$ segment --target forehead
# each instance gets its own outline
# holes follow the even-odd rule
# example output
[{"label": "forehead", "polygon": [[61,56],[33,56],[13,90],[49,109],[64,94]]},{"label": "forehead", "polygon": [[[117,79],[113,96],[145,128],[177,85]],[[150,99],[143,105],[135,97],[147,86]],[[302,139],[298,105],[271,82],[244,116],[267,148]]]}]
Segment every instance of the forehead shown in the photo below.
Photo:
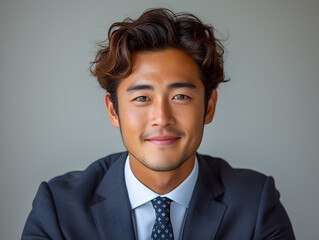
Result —
[{"label": "forehead", "polygon": [[167,49],[162,51],[152,52],[138,52],[133,54],[132,69],[132,73],[126,78],[122,80],[119,87],[122,85],[129,87],[135,84],[141,84],[158,85],[167,85],[173,82],[189,82],[195,85],[202,85],[199,74],[198,68],[196,64],[193,60],[188,54],[181,50],[177,49]]}]

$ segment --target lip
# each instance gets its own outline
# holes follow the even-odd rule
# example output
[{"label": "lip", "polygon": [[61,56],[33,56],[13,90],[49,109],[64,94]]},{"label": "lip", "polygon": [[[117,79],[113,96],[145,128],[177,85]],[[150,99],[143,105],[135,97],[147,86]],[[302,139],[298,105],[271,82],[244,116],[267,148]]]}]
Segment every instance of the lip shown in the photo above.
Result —
[{"label": "lip", "polygon": [[145,140],[155,145],[160,146],[167,146],[172,144],[179,140],[180,138],[179,136],[163,135],[159,135],[161,136],[157,136],[151,137]]}]

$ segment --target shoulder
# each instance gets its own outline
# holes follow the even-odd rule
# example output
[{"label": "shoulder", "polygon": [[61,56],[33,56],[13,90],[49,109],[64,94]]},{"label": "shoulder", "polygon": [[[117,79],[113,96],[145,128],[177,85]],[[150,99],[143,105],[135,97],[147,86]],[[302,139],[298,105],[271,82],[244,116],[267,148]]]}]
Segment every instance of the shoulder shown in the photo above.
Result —
[{"label": "shoulder", "polygon": [[72,171],[56,177],[52,179],[48,182],[49,185],[54,186],[63,185],[65,186],[75,184],[80,184],[84,181],[87,185],[88,180],[92,179],[92,181],[97,181],[102,178],[109,169],[113,166],[116,161],[120,159],[124,156],[124,161],[126,153],[124,152],[120,152],[122,153],[117,153],[106,156],[95,161],[86,168],[85,170],[81,171]]},{"label": "shoulder", "polygon": [[223,219],[223,223],[220,228],[220,235],[228,233],[231,239],[295,239],[291,224],[287,214],[280,201],[280,195],[275,186],[273,177],[265,175],[254,170],[233,168],[223,159],[202,155],[198,155],[200,170],[204,176],[202,181],[207,187],[208,191],[216,192],[215,188],[219,189],[219,193],[214,200],[225,206],[226,210]]},{"label": "shoulder", "polygon": [[229,196],[230,198],[236,196],[242,196],[261,195],[266,183],[267,184],[272,185],[274,189],[273,177],[269,177],[264,174],[254,170],[249,169],[233,168],[229,163],[222,159],[213,157],[206,155],[199,155],[199,161],[200,169],[210,175],[214,175],[214,180],[210,180],[212,181],[217,180],[224,189],[225,196]]},{"label": "shoulder", "polygon": [[83,171],[72,171],[62,175],[56,177],[45,183],[46,187],[51,193],[55,200],[59,200],[59,198],[63,198],[63,201],[71,201],[82,199],[87,199],[91,196],[93,196],[97,187],[100,183],[104,176],[114,167],[124,165],[127,154],[126,152],[122,152],[118,153],[112,154],[97,160],[90,165]]},{"label": "shoulder", "polygon": [[209,170],[213,171],[215,175],[221,179],[234,178],[240,180],[240,179],[244,181],[254,179],[258,181],[258,180],[262,180],[263,182],[267,176],[264,174],[254,170],[249,169],[237,168],[233,168],[228,162],[223,159],[214,157],[207,155],[198,154],[200,164],[204,165],[204,166],[208,167]]}]

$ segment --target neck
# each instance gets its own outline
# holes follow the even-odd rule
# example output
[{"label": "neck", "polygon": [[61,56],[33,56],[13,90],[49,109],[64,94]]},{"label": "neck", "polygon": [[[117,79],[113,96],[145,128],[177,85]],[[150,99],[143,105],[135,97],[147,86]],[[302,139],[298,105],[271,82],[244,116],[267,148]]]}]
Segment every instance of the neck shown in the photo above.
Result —
[{"label": "neck", "polygon": [[147,187],[160,195],[166,194],[174,189],[184,181],[189,175],[192,171],[194,166],[195,160],[195,153],[191,158],[184,162],[181,166],[174,170],[168,171],[155,171],[148,168],[136,159],[130,155],[129,157],[130,161],[130,166],[133,173],[136,178]]}]

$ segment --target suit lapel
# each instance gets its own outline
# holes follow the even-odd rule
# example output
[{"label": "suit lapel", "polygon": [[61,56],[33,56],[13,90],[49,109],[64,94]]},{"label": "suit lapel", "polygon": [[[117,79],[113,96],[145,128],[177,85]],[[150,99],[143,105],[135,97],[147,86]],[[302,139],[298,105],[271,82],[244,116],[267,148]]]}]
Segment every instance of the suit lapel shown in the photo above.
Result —
[{"label": "suit lapel", "polygon": [[107,239],[130,240],[135,239],[135,237],[131,213],[131,209],[126,188],[124,177],[124,165],[127,154],[123,154],[114,162],[103,178],[95,193],[100,197],[100,201],[91,206],[91,211],[98,231],[101,239]]},{"label": "suit lapel", "polygon": [[215,199],[223,194],[224,190],[220,183],[211,170],[210,167],[200,155],[197,155],[199,163],[199,173],[198,178],[192,197],[185,222],[183,236],[182,240],[190,240],[194,239],[209,240],[215,239],[218,230],[223,218],[227,206],[218,202],[218,201]]}]

